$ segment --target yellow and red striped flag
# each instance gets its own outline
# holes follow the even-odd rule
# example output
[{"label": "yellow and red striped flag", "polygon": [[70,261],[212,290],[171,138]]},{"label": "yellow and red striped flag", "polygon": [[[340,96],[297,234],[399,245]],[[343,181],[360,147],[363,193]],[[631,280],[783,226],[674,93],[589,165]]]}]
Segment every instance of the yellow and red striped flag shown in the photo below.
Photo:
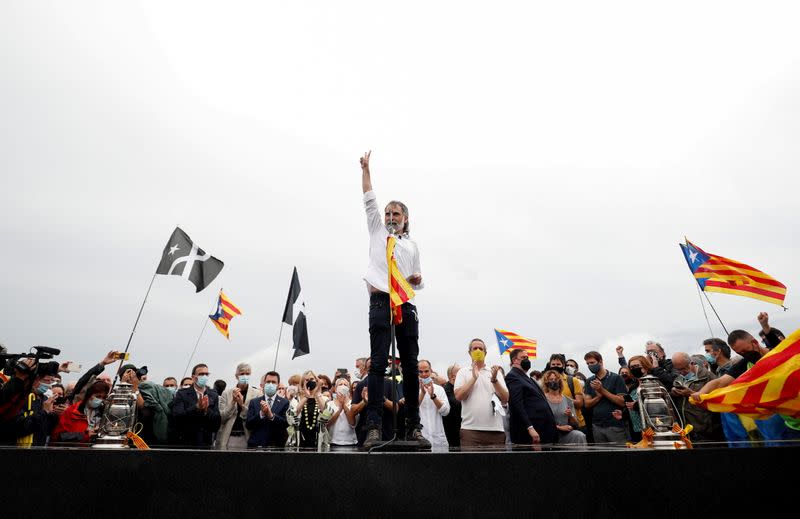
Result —
[{"label": "yellow and red striped flag", "polygon": [[686,260],[701,289],[707,292],[716,292],[753,298],[782,306],[786,295],[786,286],[770,276],[759,270],[745,264],[706,252],[687,240],[686,245],[680,244]]},{"label": "yellow and red striped flag", "polygon": [[390,235],[387,239],[387,261],[389,276],[389,292],[391,313],[394,324],[400,324],[402,321],[402,312],[399,307],[404,303],[415,297],[415,292],[398,267],[394,255],[394,250],[396,243],[396,238]]},{"label": "yellow and red striped flag", "polygon": [[536,340],[523,337],[513,332],[499,329],[495,329],[499,350],[501,355],[511,350],[519,348],[524,350],[528,353],[528,357],[533,359],[537,357],[537,342]]},{"label": "yellow and red striped flag", "polygon": [[766,418],[774,414],[795,417],[800,417],[800,328],[788,337],[728,386],[700,396],[700,402],[692,402],[713,412],[729,412],[747,415],[755,419]]},{"label": "yellow and red striped flag", "polygon": [[241,312],[224,293],[220,290],[216,313],[208,316],[216,327],[225,337],[229,339],[229,324],[232,318],[238,315],[241,315]]}]

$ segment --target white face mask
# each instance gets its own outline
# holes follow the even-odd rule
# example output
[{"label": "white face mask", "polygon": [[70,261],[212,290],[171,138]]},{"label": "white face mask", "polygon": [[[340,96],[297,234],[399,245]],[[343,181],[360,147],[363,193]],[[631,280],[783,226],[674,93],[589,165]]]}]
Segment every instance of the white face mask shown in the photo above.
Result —
[{"label": "white face mask", "polygon": [[577,371],[575,367],[569,366],[565,368],[565,371],[568,375],[573,376],[576,372]]},{"label": "white face mask", "polygon": [[344,385],[340,385],[337,389],[337,393],[342,396],[347,397],[349,394],[349,389],[348,387]]}]

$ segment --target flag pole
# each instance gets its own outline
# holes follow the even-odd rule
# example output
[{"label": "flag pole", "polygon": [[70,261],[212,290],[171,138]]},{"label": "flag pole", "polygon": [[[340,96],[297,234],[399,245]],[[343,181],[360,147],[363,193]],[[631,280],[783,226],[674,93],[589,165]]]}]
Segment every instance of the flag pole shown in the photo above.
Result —
[{"label": "flag pole", "polygon": [[[198,347],[200,341],[202,337],[207,326],[209,320],[209,316],[206,316],[204,320],[204,324],[198,337],[193,350],[190,356],[184,371],[183,376],[185,378],[189,367]],[[222,288],[220,288],[220,295],[222,292]],[[219,296],[218,294],[217,301],[218,301]],[[213,312],[213,306],[212,309]]]},{"label": "flag pole", "polygon": [[143,301],[141,305],[125,348],[116,374],[112,383],[111,389],[108,394],[113,390],[120,375],[119,370],[122,366],[125,359],[125,355],[129,351],[129,347],[137,327],[145,305],[157,274],[157,271],[154,273],[147,290]]},{"label": "flag pole", "polygon": [[698,292],[698,296],[700,300],[702,309],[704,314],[704,316],[708,326],[710,334],[709,337],[714,337],[714,334],[710,324],[702,297],[701,291],[699,284],[697,286]]},{"label": "flag pole", "polygon": [[282,320],[280,328],[279,335],[276,347],[276,351],[275,358],[273,366],[273,371],[276,371],[277,363],[278,359],[278,355],[281,339],[282,334],[282,330],[284,326],[284,322]]},{"label": "flag pole", "polygon": [[726,338],[729,333],[726,328],[715,308],[708,297],[706,292],[704,291],[703,290],[703,294],[714,312],[714,313],[719,321],[726,335]]}]

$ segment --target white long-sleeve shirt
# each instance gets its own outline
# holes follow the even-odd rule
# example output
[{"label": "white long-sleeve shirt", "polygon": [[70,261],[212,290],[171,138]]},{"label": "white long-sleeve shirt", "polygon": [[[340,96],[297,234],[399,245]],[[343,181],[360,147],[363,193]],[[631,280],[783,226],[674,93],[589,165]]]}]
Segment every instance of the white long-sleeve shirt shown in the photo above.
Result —
[{"label": "white long-sleeve shirt", "polygon": [[[388,278],[388,266],[386,256],[387,239],[389,235],[388,231],[385,227],[383,219],[383,211],[379,208],[374,191],[364,192],[364,201],[370,238],[369,253],[369,265],[363,280],[373,287],[384,292],[389,293]],[[398,236],[394,251],[395,258],[399,269],[405,278],[417,273],[421,273],[418,248],[415,242],[407,236]],[[424,288],[424,282],[419,285],[411,285],[415,291]]]},{"label": "white long-sleeve shirt", "polygon": [[442,405],[437,409],[436,405],[426,392],[419,404],[420,422],[422,426],[422,435],[431,442],[432,446],[449,447],[447,440],[443,424],[442,417],[448,415],[450,411],[450,406],[444,387],[434,384],[434,393],[439,401]]}]

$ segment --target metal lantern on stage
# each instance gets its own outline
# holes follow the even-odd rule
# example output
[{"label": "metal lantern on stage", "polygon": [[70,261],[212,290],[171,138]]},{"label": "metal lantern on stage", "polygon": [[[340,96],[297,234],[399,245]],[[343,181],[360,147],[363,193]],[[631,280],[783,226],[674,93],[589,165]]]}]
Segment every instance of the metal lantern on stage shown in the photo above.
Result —
[{"label": "metal lantern on stage", "polygon": [[639,409],[642,421],[642,431],[648,432],[650,446],[659,449],[670,449],[685,448],[691,445],[686,438],[688,431],[684,431],[681,419],[674,403],[669,393],[660,383],[657,378],[650,375],[646,375],[640,379],[639,394]]},{"label": "metal lantern on stage", "polygon": [[93,448],[128,448],[128,432],[132,431],[136,420],[136,403],[137,399],[131,384],[120,382],[114,388],[108,398],[100,426],[100,432]]}]

